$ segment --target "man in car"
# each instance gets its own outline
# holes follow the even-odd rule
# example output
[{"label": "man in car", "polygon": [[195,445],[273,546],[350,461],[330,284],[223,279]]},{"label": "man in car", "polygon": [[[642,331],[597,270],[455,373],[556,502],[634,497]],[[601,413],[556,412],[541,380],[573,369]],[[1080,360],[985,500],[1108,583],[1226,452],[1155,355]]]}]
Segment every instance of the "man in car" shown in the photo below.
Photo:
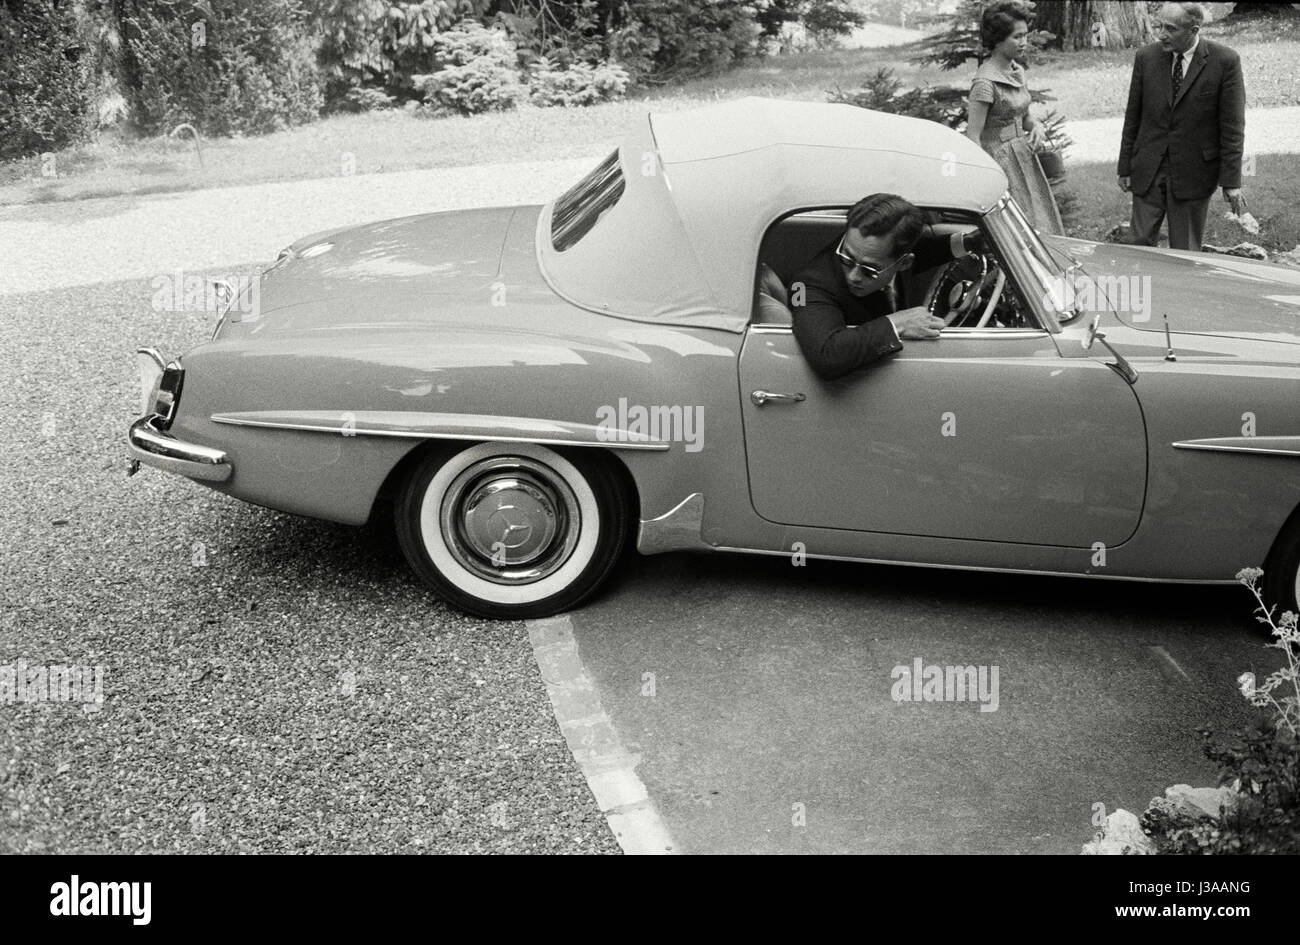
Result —
[{"label": "man in car", "polygon": [[921,306],[899,309],[898,275],[914,267],[923,272],[967,253],[979,236],[956,234],[949,240],[920,240],[926,221],[921,211],[908,201],[894,194],[873,194],[861,200],[848,211],[845,232],[811,259],[795,276],[790,285],[790,305],[793,315],[793,332],[810,366],[822,379],[833,380],[903,349],[902,340],[937,340],[945,323]]}]

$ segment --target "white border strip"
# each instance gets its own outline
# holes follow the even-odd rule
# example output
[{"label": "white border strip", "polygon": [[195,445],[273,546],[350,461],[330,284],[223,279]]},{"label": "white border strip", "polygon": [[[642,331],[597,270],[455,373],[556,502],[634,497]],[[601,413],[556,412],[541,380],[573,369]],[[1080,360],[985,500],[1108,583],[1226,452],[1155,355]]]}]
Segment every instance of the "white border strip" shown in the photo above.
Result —
[{"label": "white border strip", "polygon": [[613,725],[602,706],[595,685],[583,665],[568,615],[525,621],[536,660],[563,735],[613,833],[625,854],[652,855],[674,854],[678,852],[667,829],[634,769],[640,758],[626,752]]}]

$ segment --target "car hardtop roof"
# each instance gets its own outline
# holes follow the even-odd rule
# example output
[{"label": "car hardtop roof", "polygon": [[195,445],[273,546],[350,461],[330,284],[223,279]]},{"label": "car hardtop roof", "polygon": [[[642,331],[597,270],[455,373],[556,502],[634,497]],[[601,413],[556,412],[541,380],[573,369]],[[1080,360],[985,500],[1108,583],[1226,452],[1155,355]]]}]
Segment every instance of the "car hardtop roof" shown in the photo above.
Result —
[{"label": "car hardtop roof", "polygon": [[846,206],[873,192],[895,193],[919,205],[980,213],[992,208],[1006,191],[1006,177],[993,159],[968,138],[939,123],[840,104],[800,102],[749,97],[683,111],[651,113],[621,144],[618,153],[624,191],[583,238],[559,252],[551,242],[552,201],[539,217],[537,240],[540,267],[556,293],[587,309],[639,321],[742,332],[749,321],[756,253],[766,230],[775,221],[800,208]]},{"label": "car hardtop roof", "polygon": [[872,110],[844,103],[825,103],[748,97],[680,111],[648,113],[661,161],[666,165],[729,157],[743,153],[782,146],[847,149],[897,155],[898,159],[951,157],[954,162],[996,169],[998,164],[974,142],[938,122]]}]

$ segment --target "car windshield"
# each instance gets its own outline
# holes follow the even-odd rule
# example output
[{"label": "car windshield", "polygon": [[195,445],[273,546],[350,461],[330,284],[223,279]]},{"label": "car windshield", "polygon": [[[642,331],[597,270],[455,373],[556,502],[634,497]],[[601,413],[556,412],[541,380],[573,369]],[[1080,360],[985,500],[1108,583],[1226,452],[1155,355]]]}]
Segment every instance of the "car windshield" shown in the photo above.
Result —
[{"label": "car windshield", "polygon": [[616,150],[576,184],[556,200],[551,223],[551,238],[554,249],[559,253],[569,249],[585,236],[606,212],[616,204],[624,192],[625,182],[618,155]]},{"label": "car windshield", "polygon": [[1008,263],[1019,270],[1027,290],[1045,304],[1060,311],[1063,307],[1059,302],[1053,303],[1062,294],[1061,285],[1068,277],[1068,270],[1054,257],[1052,252],[1029,223],[1022,210],[1008,194],[986,216],[986,220],[997,233],[999,242],[1004,244],[1009,256]]}]

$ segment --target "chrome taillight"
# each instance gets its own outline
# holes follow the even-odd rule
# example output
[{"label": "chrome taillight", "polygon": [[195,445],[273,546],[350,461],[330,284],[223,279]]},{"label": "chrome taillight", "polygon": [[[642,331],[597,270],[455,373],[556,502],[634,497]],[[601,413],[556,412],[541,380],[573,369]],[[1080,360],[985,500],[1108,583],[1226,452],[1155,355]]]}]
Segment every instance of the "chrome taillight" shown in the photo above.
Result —
[{"label": "chrome taillight", "polygon": [[156,428],[164,430],[171,425],[182,390],[184,371],[178,360],[166,361],[155,348],[142,348],[137,350],[137,362],[140,372],[142,401],[141,408],[144,415],[154,417]]}]

